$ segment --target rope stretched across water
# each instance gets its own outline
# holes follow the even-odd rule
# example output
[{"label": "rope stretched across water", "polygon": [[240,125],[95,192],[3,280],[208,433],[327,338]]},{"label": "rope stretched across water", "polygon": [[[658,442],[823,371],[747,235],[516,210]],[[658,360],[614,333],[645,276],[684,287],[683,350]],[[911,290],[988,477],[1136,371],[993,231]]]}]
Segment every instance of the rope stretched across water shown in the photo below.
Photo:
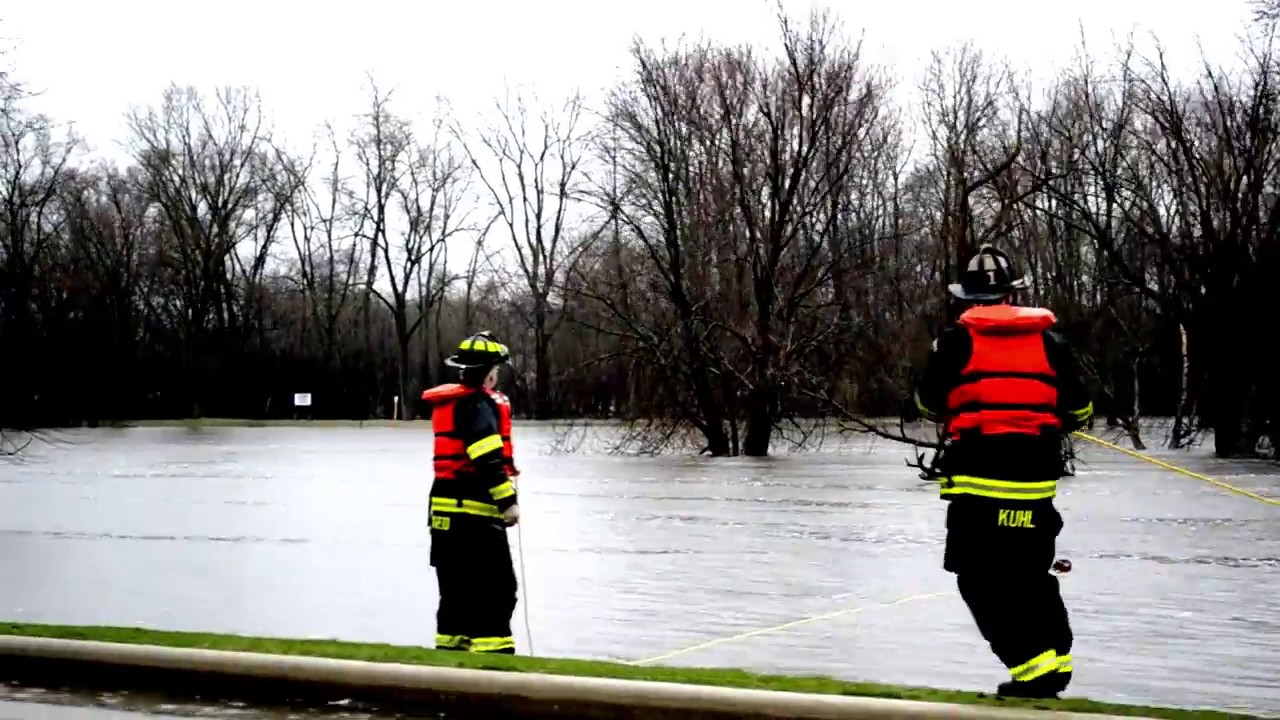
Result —
[{"label": "rope stretched across water", "polygon": [[658,662],[718,645],[792,628],[814,622],[831,619],[842,616],[856,614],[868,609],[893,606],[915,601],[950,595],[954,591],[943,591],[908,596],[894,601],[850,608],[807,617],[767,628],[755,630],[704,642],[646,659],[626,663],[638,666]]},{"label": "rope stretched across water", "polygon": [[[857,614],[869,609],[895,606],[921,600],[953,595],[955,590],[912,595],[893,601],[844,609],[811,616],[773,626],[706,641],[656,656],[626,663],[638,666],[650,664],[720,645],[789,629],[811,623],[843,616]],[[1267,497],[1153,457],[1118,445],[1084,432],[1076,432],[1075,435],[1102,447],[1117,451],[1163,468],[1210,484],[1233,493],[1271,505],[1280,505],[1280,500]]]},{"label": "rope stretched across water", "polygon": [[1270,505],[1280,505],[1280,499],[1268,497],[1256,493],[1190,470],[1186,468],[1164,461],[1138,451],[1124,447],[1087,433],[1076,431],[1074,435],[1105,448],[1113,450],[1157,466],[1212,485],[1236,494]]}]

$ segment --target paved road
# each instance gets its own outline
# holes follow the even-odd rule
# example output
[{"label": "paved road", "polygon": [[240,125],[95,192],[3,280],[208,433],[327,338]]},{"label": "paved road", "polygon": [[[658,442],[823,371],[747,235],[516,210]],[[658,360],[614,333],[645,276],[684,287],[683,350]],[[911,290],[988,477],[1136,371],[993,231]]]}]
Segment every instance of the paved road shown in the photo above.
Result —
[{"label": "paved road", "polygon": [[123,720],[142,717],[157,718],[178,718],[185,717],[158,713],[123,710],[92,706],[0,700],[0,720]]},{"label": "paved road", "polygon": [[258,708],[239,703],[204,704],[172,701],[147,695],[121,692],[69,692],[4,684],[0,686],[0,720],[129,720],[139,718],[166,719],[215,718],[223,720],[240,720],[268,718],[274,720],[376,720],[396,716],[347,711],[341,704],[312,709]]}]

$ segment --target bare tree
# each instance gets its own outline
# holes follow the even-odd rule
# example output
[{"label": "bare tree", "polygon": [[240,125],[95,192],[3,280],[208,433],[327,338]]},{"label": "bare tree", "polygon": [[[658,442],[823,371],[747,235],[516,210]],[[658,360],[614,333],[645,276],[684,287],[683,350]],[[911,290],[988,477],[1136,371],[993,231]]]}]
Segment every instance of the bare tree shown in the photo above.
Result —
[{"label": "bare tree", "polygon": [[[408,398],[412,386],[410,344],[434,302],[444,290],[443,266],[446,241],[465,228],[466,217],[462,210],[467,179],[463,162],[451,152],[441,121],[434,123],[434,133],[427,145],[417,143],[408,121],[389,112],[389,96],[371,87],[371,105],[353,145],[363,173],[364,193],[356,204],[360,219],[358,232],[372,251],[367,291],[391,312],[398,355],[398,396]],[[388,287],[385,291],[377,286],[374,261],[381,265]],[[411,290],[421,285],[427,294],[423,302],[411,303]],[[402,403],[404,418],[411,417],[413,403]]]},{"label": "bare tree", "polygon": [[0,427],[19,427],[34,416],[34,399],[29,386],[13,379],[31,377],[33,370],[48,359],[38,328],[41,312],[50,309],[46,300],[55,289],[49,286],[55,272],[54,254],[61,229],[62,219],[55,202],[77,142],[73,136],[58,137],[54,123],[45,116],[29,112],[21,104],[26,94],[6,77],[0,78],[0,314],[0,330],[5,338],[0,344],[0,374],[9,379],[0,393]]},{"label": "bare tree", "polygon": [[314,154],[304,162],[289,158],[282,158],[284,168],[293,174],[301,189],[289,207],[289,227],[298,263],[298,281],[305,300],[309,319],[319,339],[320,357],[324,362],[341,363],[339,339],[340,325],[355,290],[365,250],[358,241],[355,231],[356,218],[350,208],[352,195],[348,180],[343,173],[343,149],[331,126],[326,125],[327,153],[327,172],[318,178],[311,176],[317,158]]},{"label": "bare tree", "polygon": [[967,44],[947,52],[935,52],[922,86],[924,123],[931,146],[931,163],[936,173],[940,213],[936,233],[942,245],[937,269],[941,292],[956,275],[959,263],[970,256],[979,245],[1010,230],[1011,211],[1026,190],[1007,180],[1001,188],[1000,177],[1011,170],[1021,150],[1021,116],[1012,73],[1005,67],[991,65],[974,46]]},{"label": "bare tree", "polygon": [[[989,239],[1008,249],[1030,278],[1030,302],[1051,308],[1084,359],[1100,413],[1141,448],[1154,414],[1175,417],[1169,443],[1184,447],[1212,428],[1220,455],[1267,455],[1280,439],[1280,388],[1262,328],[1280,297],[1280,104],[1271,15],[1250,26],[1244,66],[1225,72],[1209,62],[1189,81],[1173,77],[1157,51],[1144,59],[1129,44],[1118,61],[1094,62],[1087,50],[1038,98],[1004,67],[967,46],[939,53],[923,79],[925,122],[918,149],[881,73],[873,72],[827,14],[781,18],[779,49],[698,42],[670,48],[633,47],[634,72],[609,95],[601,134],[589,133],[579,97],[553,108],[509,97],[475,135],[439,125],[414,132],[375,85],[352,135],[296,156],[273,143],[252,94],[240,89],[207,97],[174,86],[156,106],[131,113],[133,162],[122,168],[71,163],[74,140],[22,104],[28,95],[4,75],[0,144],[0,371],[0,428],[190,415],[287,416],[288,396],[304,384],[316,394],[316,417],[384,417],[392,399],[434,379],[457,337],[485,326],[507,338],[524,371],[508,389],[537,416],[608,417],[629,421],[620,447],[645,453],[682,446],[716,455],[763,454],[782,441],[799,448],[834,426],[928,447],[920,428],[869,421],[897,410],[909,377],[951,312],[944,287],[975,246]],[[469,222],[477,199],[494,209]]]},{"label": "bare tree", "polygon": [[[238,280],[259,280],[282,212],[272,199],[267,161],[272,156],[258,97],[244,88],[219,90],[211,107],[194,88],[169,87],[159,106],[132,111],[128,117],[133,155],[143,171],[139,181],[164,217],[168,240],[162,252],[163,263],[172,274],[178,303],[169,309],[179,333],[189,385],[192,416],[201,416],[199,396],[212,369],[202,361],[215,355],[215,348],[241,347],[253,320],[244,315],[254,296]],[[249,247],[248,265],[240,253]],[[263,202],[274,206],[263,214]]]},{"label": "bare tree", "polygon": [[[582,208],[579,202],[583,170],[581,166],[591,139],[581,128],[583,105],[580,95],[569,96],[560,108],[537,110],[535,120],[525,98],[518,95],[495,103],[496,125],[475,134],[475,141],[463,144],[471,163],[485,188],[515,252],[516,264],[531,300],[528,322],[534,345],[534,418],[543,419],[552,415],[550,345],[558,325],[552,315],[553,292],[563,284],[564,274],[575,251],[573,210]],[[456,123],[453,130],[460,139],[467,136]]]},{"label": "bare tree", "polygon": [[[855,246],[842,216],[853,179],[853,165],[872,135],[882,108],[882,85],[860,65],[858,49],[843,43],[828,16],[816,13],[802,30],[780,16],[784,54],[775,61],[762,61],[748,50],[699,47],[662,56],[637,48],[638,79],[631,90],[614,95],[609,114],[619,138],[616,163],[623,181],[599,189],[607,208],[623,221],[650,266],[645,274],[675,312],[675,325],[663,323],[664,312],[652,309],[642,318],[635,301],[625,310],[617,295],[593,294],[623,323],[621,332],[663,367],[666,381],[684,386],[675,399],[685,416],[705,436],[710,453],[767,455],[774,430],[782,424],[796,429],[795,412],[834,404],[829,378],[809,369],[832,358],[828,350],[851,336],[854,317],[832,286]],[[621,282],[635,285],[634,273]],[[694,402],[679,402],[686,392]]]}]

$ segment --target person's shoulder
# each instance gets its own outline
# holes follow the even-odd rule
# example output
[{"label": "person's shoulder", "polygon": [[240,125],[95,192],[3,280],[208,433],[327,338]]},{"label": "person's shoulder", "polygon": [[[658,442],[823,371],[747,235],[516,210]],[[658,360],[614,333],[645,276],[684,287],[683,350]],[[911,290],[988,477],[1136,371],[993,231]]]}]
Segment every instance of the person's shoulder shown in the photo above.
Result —
[{"label": "person's shoulder", "polygon": [[972,340],[970,333],[966,328],[960,325],[951,325],[942,331],[934,341],[932,349],[936,352],[950,352],[962,350],[969,346]]},{"label": "person's shoulder", "polygon": [[491,402],[483,392],[469,392],[459,397],[455,404],[456,412],[473,413]]},{"label": "person's shoulder", "polygon": [[1043,331],[1043,335],[1046,346],[1050,347],[1056,350],[1070,350],[1072,346],[1071,342],[1063,328],[1058,323]]}]

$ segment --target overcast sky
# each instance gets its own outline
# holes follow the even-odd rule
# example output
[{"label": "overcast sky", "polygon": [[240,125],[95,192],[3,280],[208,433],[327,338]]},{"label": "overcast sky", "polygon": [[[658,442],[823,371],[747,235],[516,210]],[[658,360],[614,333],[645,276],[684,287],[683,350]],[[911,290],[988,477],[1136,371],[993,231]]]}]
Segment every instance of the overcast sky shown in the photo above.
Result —
[{"label": "overcast sky", "polygon": [[[62,120],[75,120],[78,132],[101,150],[124,135],[123,114],[132,103],[153,103],[170,80],[205,87],[221,84],[249,84],[259,88],[277,129],[304,143],[325,118],[344,119],[361,108],[365,71],[372,71],[383,85],[396,88],[395,105],[401,113],[426,117],[441,93],[463,110],[477,110],[502,91],[504,78],[551,98],[576,86],[595,96],[627,67],[628,42],[635,33],[649,40],[701,33],[727,41],[771,42],[776,36],[771,0],[655,0],[612,2],[577,0],[363,0],[304,2],[297,0],[0,0],[0,34],[16,46],[9,60],[18,77],[44,93],[36,107]],[[1193,61],[1197,37],[1215,57],[1229,63],[1249,12],[1244,0],[1227,0],[1222,5],[1161,0],[1079,0],[1067,3],[1037,3],[1024,0],[890,0],[829,3],[854,36],[864,30],[867,46],[877,61],[892,64],[908,86],[914,85],[931,50],[969,39],[1041,76],[1073,53],[1081,20],[1094,43],[1104,44],[1133,30],[1158,33],[1184,65]],[[807,0],[785,0],[791,12],[805,12],[813,4]]]}]

